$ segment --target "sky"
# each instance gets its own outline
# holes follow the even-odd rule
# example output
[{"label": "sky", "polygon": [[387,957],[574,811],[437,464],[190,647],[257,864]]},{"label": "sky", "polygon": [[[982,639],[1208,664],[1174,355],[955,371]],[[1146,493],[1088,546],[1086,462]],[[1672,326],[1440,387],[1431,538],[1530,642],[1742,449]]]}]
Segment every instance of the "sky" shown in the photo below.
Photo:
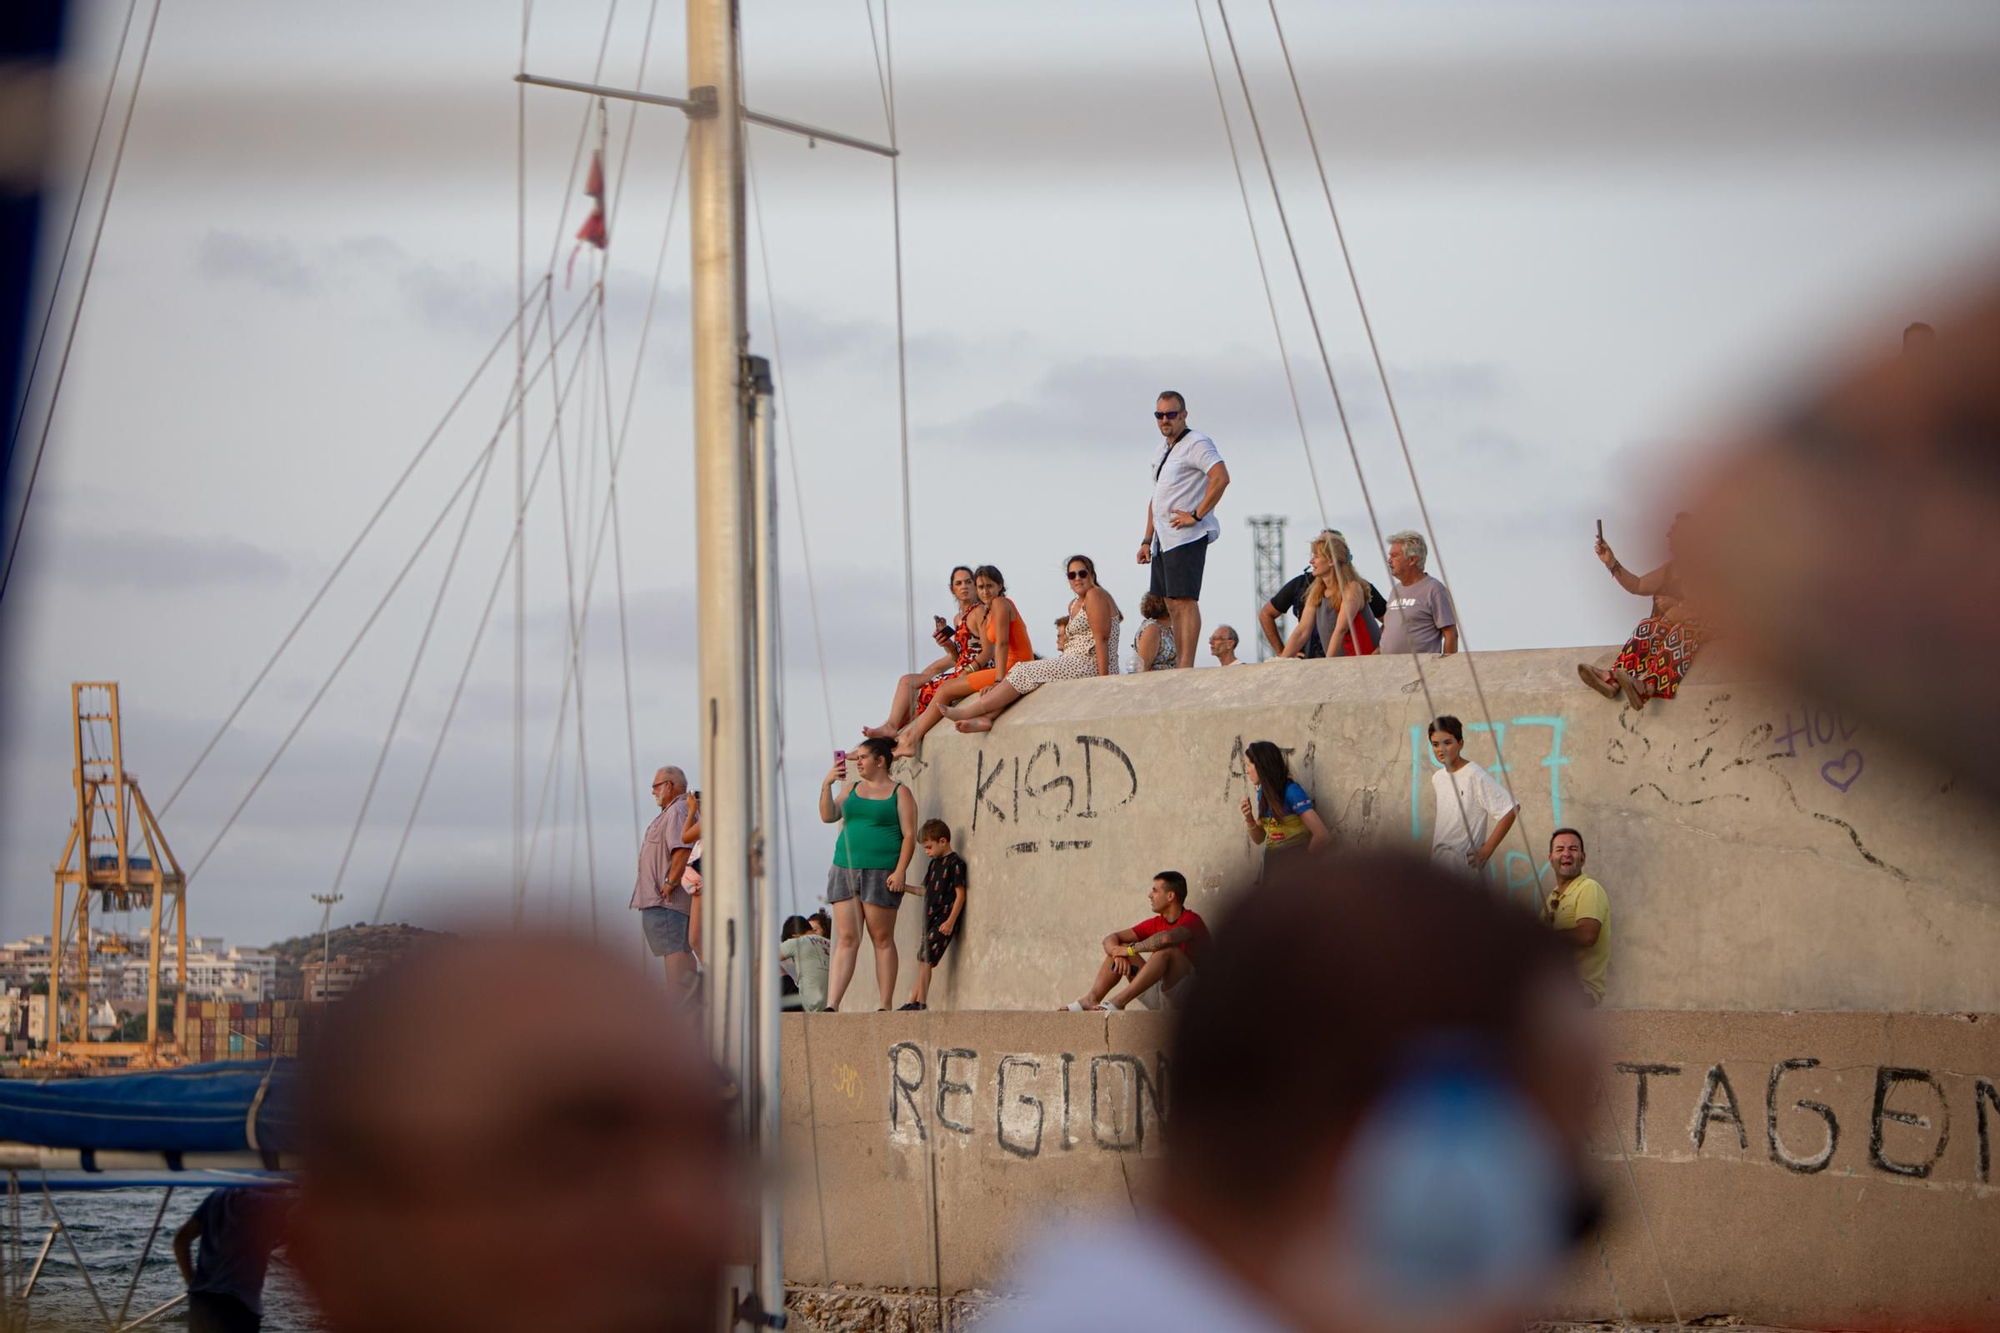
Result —
[{"label": "sky", "polygon": [[[0,936],[47,931],[53,866],[70,822],[68,682],[121,682],[127,759],[188,869],[191,927],[252,944],[317,928],[315,893],[344,892],[335,920],[504,920],[510,912],[513,590],[500,579],[512,524],[515,430],[500,421],[515,367],[517,217],[531,284],[549,272],[554,331],[588,302],[594,256],[565,272],[581,203],[572,164],[590,108],[575,93],[527,90],[524,176],[516,175],[520,12],[471,0],[295,7],[215,0],[161,17],[0,630]],[[1639,613],[1590,555],[1596,519],[1628,565],[1656,561],[1674,484],[1733,419],[1799,391],[1829,356],[1892,345],[1910,319],[1939,319],[2000,254],[2000,10],[1990,4],[1302,5],[1277,6],[1470,645],[1478,649],[1617,643]],[[1205,11],[1305,425],[1302,442],[1193,5],[895,5],[889,14],[900,161],[914,563],[920,623],[945,612],[951,564],[994,562],[1035,629],[1065,608],[1064,557],[1090,552],[1123,605],[1135,607],[1155,393],[1177,388],[1232,470],[1203,596],[1204,621],[1255,625],[1248,516],[1285,516],[1289,565],[1324,518],[1352,537],[1363,572],[1383,582],[1354,458],[1386,532],[1420,520],[1265,6],[1234,0],[1228,12],[1355,445],[1350,456],[1214,4]],[[661,248],[684,125],[663,108],[612,107],[606,123],[614,209],[601,343],[577,321],[523,413],[528,466],[550,441],[555,387],[574,384],[527,518],[528,803],[542,797],[529,912],[635,939],[625,915],[643,787],[661,762],[697,769],[685,211]],[[830,751],[882,716],[905,654],[891,190],[882,159],[753,130],[750,260],[753,350],[779,355],[789,900],[815,902],[831,842],[812,805]],[[747,101],[753,108],[876,139],[889,136],[865,6],[758,1],[743,19]],[[652,91],[685,89],[681,11],[621,0],[601,0],[535,0],[524,63],[537,74],[592,80]],[[52,273],[126,6],[78,2],[48,271]],[[205,763],[194,762],[433,430],[436,441]],[[573,596],[580,607],[586,727],[556,736]],[[383,885],[462,671],[466,682],[390,894]],[[611,447],[621,435],[616,538],[601,542]],[[552,336],[539,295],[527,305],[536,370]],[[141,3],[114,105],[114,129],[150,7]],[[298,732],[225,835],[222,828],[294,725]],[[73,306],[80,249],[54,302],[60,333]],[[83,199],[86,243],[104,192],[102,160]],[[380,601],[431,524],[439,526],[392,597]],[[38,432],[51,373],[45,366],[26,420]]]}]

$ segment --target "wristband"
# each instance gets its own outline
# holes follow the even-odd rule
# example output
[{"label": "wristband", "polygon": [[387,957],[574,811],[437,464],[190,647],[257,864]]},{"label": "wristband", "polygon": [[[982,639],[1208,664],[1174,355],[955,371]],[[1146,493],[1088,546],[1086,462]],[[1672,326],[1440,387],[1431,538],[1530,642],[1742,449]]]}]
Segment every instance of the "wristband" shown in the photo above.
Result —
[{"label": "wristband", "polygon": [[1136,953],[1134,948],[1132,945],[1128,945],[1126,949],[1127,956],[1136,959]]}]

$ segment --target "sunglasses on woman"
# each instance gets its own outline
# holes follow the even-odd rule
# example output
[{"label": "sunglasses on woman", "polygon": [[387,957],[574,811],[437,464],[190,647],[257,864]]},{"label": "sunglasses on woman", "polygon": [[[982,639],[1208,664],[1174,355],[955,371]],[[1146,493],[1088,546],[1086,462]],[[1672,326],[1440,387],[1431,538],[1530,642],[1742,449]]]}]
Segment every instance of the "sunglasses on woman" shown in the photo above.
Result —
[{"label": "sunglasses on woman", "polygon": [[1089,576],[1090,572],[1088,569],[1072,569],[1067,572],[1067,577],[1069,581],[1075,581]]}]

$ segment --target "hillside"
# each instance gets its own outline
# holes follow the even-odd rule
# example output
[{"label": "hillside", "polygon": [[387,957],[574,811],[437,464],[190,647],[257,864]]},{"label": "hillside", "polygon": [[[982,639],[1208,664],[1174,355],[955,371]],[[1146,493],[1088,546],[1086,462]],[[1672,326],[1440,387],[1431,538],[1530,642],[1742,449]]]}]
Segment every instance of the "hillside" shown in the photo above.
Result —
[{"label": "hillside", "polygon": [[442,933],[400,923],[377,925],[357,923],[349,926],[334,928],[326,938],[317,932],[275,942],[267,947],[279,957],[275,993],[277,997],[296,997],[301,991],[301,966],[309,958],[318,958],[324,949],[333,957],[345,956],[372,971],[388,964],[407,950],[428,940],[442,938]]}]

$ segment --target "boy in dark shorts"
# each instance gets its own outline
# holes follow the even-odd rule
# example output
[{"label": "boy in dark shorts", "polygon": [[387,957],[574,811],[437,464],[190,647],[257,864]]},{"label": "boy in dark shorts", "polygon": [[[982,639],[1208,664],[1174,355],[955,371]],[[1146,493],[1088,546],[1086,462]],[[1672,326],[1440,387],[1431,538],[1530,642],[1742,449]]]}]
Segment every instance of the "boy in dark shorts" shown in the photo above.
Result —
[{"label": "boy in dark shorts", "polygon": [[919,951],[919,965],[912,997],[902,1010],[925,1010],[931,974],[953,939],[967,898],[967,862],[951,849],[951,832],[945,821],[930,818],[918,829],[918,840],[929,861],[922,886],[925,897],[925,935]]}]

